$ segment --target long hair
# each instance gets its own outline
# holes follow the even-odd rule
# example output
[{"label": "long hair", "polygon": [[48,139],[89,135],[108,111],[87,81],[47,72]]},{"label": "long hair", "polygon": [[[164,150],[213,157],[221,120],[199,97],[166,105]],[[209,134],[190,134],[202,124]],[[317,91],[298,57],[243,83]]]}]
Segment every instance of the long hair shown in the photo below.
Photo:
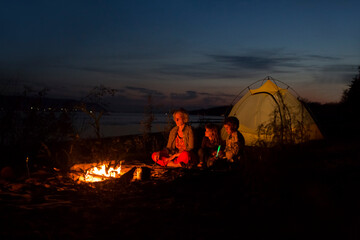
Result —
[{"label": "long hair", "polygon": [[211,123],[209,123],[205,125],[205,128],[209,130],[210,130],[211,133],[213,138],[214,143],[218,145],[220,144],[220,140],[219,131],[217,126]]}]

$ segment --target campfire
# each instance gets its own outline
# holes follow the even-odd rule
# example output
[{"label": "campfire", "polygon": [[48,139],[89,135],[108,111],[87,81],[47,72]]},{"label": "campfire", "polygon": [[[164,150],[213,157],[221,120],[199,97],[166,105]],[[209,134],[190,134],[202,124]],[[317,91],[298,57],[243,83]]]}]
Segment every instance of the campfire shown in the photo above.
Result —
[{"label": "campfire", "polygon": [[100,182],[113,179],[117,179],[123,177],[129,178],[131,182],[147,179],[154,179],[161,178],[164,174],[166,172],[166,168],[149,165],[137,162],[138,163],[125,164],[124,161],[116,161],[103,161],[100,163],[81,163],[73,165],[70,169],[69,173],[69,177],[78,183],[93,183]]},{"label": "campfire", "polygon": [[88,183],[101,182],[107,180],[119,178],[127,173],[133,172],[132,176],[132,181],[142,180],[142,176],[144,175],[143,168],[146,166],[142,165],[136,165],[132,164],[132,165],[123,164],[122,165],[123,161],[119,162],[111,161],[105,161],[99,164],[95,163],[88,163],[76,164],[71,167],[69,175],[72,179],[79,183]]},{"label": "campfire", "polygon": [[115,161],[105,161],[99,164],[95,163],[89,163],[75,164],[71,169],[69,176],[74,180],[80,183],[81,182],[91,183],[94,182],[99,182],[111,179],[119,178],[126,173],[129,169],[122,166],[121,162],[116,164]]},{"label": "campfire", "polygon": [[107,168],[105,164],[104,164],[100,166],[102,167],[93,167],[86,171],[85,175],[84,176],[82,180],[81,178],[78,180],[82,181],[87,182],[98,182],[113,178],[118,178],[122,175],[121,172],[121,165],[115,168],[111,167]]}]

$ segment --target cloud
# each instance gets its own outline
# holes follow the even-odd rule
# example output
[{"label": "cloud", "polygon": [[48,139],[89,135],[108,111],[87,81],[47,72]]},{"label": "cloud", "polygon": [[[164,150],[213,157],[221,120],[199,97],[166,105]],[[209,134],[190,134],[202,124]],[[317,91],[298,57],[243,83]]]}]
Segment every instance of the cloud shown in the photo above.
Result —
[{"label": "cloud", "polygon": [[183,64],[169,64],[167,63],[160,66],[159,68],[155,69],[155,71],[161,74],[165,75],[169,75],[185,77],[189,79],[209,79],[229,77],[237,77],[231,73],[225,70],[221,67],[215,62],[207,60],[202,62],[194,62]]},{"label": "cloud", "polygon": [[305,55],[305,57],[316,60],[320,60],[320,61],[324,60],[328,60],[333,61],[341,60],[343,58],[335,57],[328,56],[316,55]]},{"label": "cloud", "polygon": [[[131,80],[138,81],[150,81],[155,78],[160,79],[166,79],[170,81],[177,81],[180,79],[184,81],[215,79],[242,79],[258,77],[267,74],[287,74],[296,73],[300,71],[321,71],[322,65],[341,60],[342,58],[328,55],[314,54],[305,54],[301,55],[293,53],[285,53],[283,49],[271,49],[269,50],[249,50],[242,54],[213,54],[205,53],[199,54],[183,62],[165,62],[161,61],[149,62],[137,57],[134,58],[115,55],[111,57],[119,60],[110,61],[106,64],[97,62],[97,60],[91,60],[85,65],[69,64],[61,66],[65,68],[82,71],[116,76],[127,81]],[[142,92],[144,94],[156,96],[161,96],[161,93],[150,89],[145,89],[130,87],[127,90]]]},{"label": "cloud", "polygon": [[220,92],[215,93],[199,92],[198,94],[202,96],[208,97],[221,98],[225,98],[234,97],[234,95],[233,94],[229,94]]},{"label": "cloud", "polygon": [[159,91],[146,88],[137,87],[127,86],[126,85],[125,89],[128,90],[134,91],[142,94],[155,96],[156,97],[165,97],[165,94]]},{"label": "cloud", "polygon": [[254,70],[271,70],[277,67],[301,67],[298,63],[301,59],[297,57],[276,57],[276,58],[264,56],[252,56],[246,55],[242,56],[228,55],[209,55],[209,57],[213,59],[217,62],[230,64],[236,68]]},{"label": "cloud", "polygon": [[106,74],[124,76],[134,76],[138,75],[136,74],[129,68],[130,69],[125,69],[118,67],[112,67],[104,66],[106,67],[101,67],[100,64],[96,64],[99,66],[91,66],[91,64],[84,66],[72,65],[68,64],[66,65],[62,65],[52,66],[54,67],[67,69],[72,70],[87,72],[93,73]]},{"label": "cloud", "polygon": [[343,64],[329,64],[331,65],[326,65],[322,67],[322,71],[327,72],[333,72],[346,73],[351,74],[349,73],[354,73],[354,76],[357,72],[357,65]]},{"label": "cloud", "polygon": [[170,95],[171,99],[176,100],[189,100],[196,99],[198,97],[198,93],[194,91],[186,91],[186,92],[182,94],[176,93],[171,93]]},{"label": "cloud", "polygon": [[314,77],[314,82],[320,83],[323,84],[343,84],[348,85],[356,74],[358,73],[358,67],[357,65],[345,64],[330,64],[322,66],[321,66],[317,72]]},{"label": "cloud", "polygon": [[334,61],[339,59],[335,57],[316,55],[299,55],[288,53],[282,53],[282,50],[275,49],[275,50],[262,50],[253,51],[243,54],[205,54],[201,55],[198,62],[189,62],[182,64],[172,64],[166,63],[155,70],[162,74],[181,76],[194,79],[212,79],[237,78],[239,79],[253,77],[259,74],[259,71],[277,73],[293,73],[313,65],[308,62],[311,61]]},{"label": "cloud", "polygon": [[184,107],[187,109],[195,109],[208,108],[212,107],[229,105],[234,99],[235,95],[220,92],[214,93],[205,92],[191,91],[187,91],[184,93],[179,94],[175,93],[171,93],[170,96],[173,104],[177,106]]},{"label": "cloud", "polygon": [[234,100],[236,96],[232,94],[222,93],[223,92],[211,93],[206,93],[202,92],[198,94],[203,97],[202,100],[202,105],[207,107],[220,106],[230,105],[233,100],[234,102]]}]

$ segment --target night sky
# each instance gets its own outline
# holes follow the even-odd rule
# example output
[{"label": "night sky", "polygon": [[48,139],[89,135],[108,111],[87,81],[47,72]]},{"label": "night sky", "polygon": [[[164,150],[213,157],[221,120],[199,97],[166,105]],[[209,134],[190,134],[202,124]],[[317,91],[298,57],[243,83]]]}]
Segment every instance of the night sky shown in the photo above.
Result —
[{"label": "night sky", "polygon": [[26,86],[36,90],[49,88],[48,97],[79,99],[88,93],[92,87],[102,85],[119,90],[117,94],[111,101],[111,109],[124,111],[143,108],[147,96],[151,94],[155,107],[182,107],[192,109],[230,104],[236,95],[244,88],[254,82],[269,76],[287,83],[306,99],[323,103],[339,101],[343,92],[357,72],[357,68],[360,64],[360,22],[359,18],[360,0],[321,1],[305,0],[293,1],[243,0],[191,0],[187,1],[157,0],[80,1],[52,0],[41,1],[31,0],[2,0],[0,8],[0,94],[20,94]]}]

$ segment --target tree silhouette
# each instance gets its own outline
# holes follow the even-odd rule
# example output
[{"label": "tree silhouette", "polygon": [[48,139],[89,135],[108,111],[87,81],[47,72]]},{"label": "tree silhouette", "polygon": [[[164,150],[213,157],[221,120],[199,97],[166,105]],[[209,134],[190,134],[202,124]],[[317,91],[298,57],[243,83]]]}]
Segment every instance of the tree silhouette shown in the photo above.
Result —
[{"label": "tree silhouette", "polygon": [[360,113],[359,109],[360,103],[360,65],[358,68],[359,73],[353,77],[353,79],[349,85],[349,88],[344,91],[343,94],[341,102],[344,120],[345,120],[344,125],[345,123],[345,130],[349,136],[352,135],[350,136],[356,137],[360,132],[360,128],[358,124],[360,120]]},{"label": "tree silhouette", "polygon": [[355,110],[355,106],[359,106],[360,100],[360,65],[358,68],[359,74],[354,77],[349,86],[349,89],[346,89],[343,93],[342,99],[342,103],[348,108],[351,108]]}]

